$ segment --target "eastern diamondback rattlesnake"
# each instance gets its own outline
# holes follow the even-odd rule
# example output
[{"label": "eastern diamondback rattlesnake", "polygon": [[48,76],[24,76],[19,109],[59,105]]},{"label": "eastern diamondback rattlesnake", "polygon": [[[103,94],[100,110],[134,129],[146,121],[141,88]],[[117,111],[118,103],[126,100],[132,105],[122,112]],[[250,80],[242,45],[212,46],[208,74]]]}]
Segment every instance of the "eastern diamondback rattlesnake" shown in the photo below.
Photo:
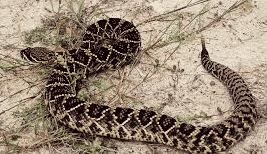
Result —
[{"label": "eastern diamondback rattlesnake", "polygon": [[[46,85],[46,95],[47,105],[52,116],[62,123],[76,130],[94,135],[104,136],[114,138],[159,143],[174,147],[192,153],[214,153],[225,150],[233,146],[244,137],[253,127],[257,120],[257,113],[255,103],[251,93],[244,81],[238,74],[226,66],[210,60],[209,55],[205,47],[204,39],[202,38],[202,44],[201,61],[204,68],[211,74],[226,85],[234,103],[234,111],[230,117],[220,123],[206,127],[199,127],[184,123],[181,123],[166,115],[160,115],[153,111],[142,110],[137,110],[130,108],[112,108],[108,106],[81,101],[76,96],[80,88],[73,83],[81,83],[81,79],[111,67],[116,68],[126,65],[133,61],[140,49],[141,41],[139,33],[133,24],[127,21],[117,18],[111,18],[107,20],[101,20],[89,26],[83,38],[83,44],[77,49],[69,51],[70,54],[64,64],[61,63],[56,65]],[[37,62],[47,60],[50,56],[44,56],[53,53],[44,48],[28,48],[21,51],[21,56],[26,59]],[[79,73],[80,78],[74,75]]]}]

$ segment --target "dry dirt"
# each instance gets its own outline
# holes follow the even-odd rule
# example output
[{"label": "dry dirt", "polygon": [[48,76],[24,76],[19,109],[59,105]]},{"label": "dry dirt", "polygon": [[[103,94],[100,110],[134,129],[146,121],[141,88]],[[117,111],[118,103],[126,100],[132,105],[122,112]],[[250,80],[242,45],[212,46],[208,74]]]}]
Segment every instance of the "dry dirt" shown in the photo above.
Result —
[{"label": "dry dirt", "polygon": [[[152,76],[136,88],[129,95],[144,103],[144,105],[137,105],[136,108],[145,108],[154,109],[163,108],[162,113],[174,117],[186,117],[194,115],[199,115],[202,111],[213,118],[201,121],[201,125],[211,124],[219,121],[223,119],[231,113],[232,106],[232,102],[225,87],[205,71],[201,65],[199,55],[201,50],[200,39],[200,35],[196,35],[191,39],[186,41],[180,47],[168,60],[166,64],[153,74],[156,58],[162,64],[169,54],[177,47],[179,43],[174,43],[166,47],[148,50],[149,55],[143,54],[140,58],[140,62],[128,78],[130,79],[129,88],[130,90],[143,80],[147,74]],[[229,150],[221,153],[248,154],[262,154],[267,153],[267,125],[266,121],[267,79],[267,4],[265,0],[250,1],[250,5],[245,5],[226,15],[217,23],[212,25],[202,32],[206,40],[206,45],[209,52],[211,59],[227,66],[239,73],[247,83],[256,99],[259,112],[262,116],[255,128],[245,139]],[[50,1],[40,0],[0,0],[0,56],[7,55],[20,59],[19,51],[26,47],[22,40],[22,32],[26,30],[30,30],[40,25],[43,16],[52,15],[48,10],[52,10],[52,3],[55,10],[58,8],[58,2],[54,0]],[[120,0],[116,1],[108,1],[102,8],[109,17],[114,17],[123,18],[138,25],[147,19],[187,5],[191,1],[177,0],[145,0],[137,0],[125,1]],[[111,139],[105,143],[107,146],[115,148],[117,153],[131,153],[135,154],[142,153],[150,154],[155,153],[171,154],[184,152],[163,145],[134,142],[128,142]],[[33,93],[42,88],[37,86],[29,91],[24,91],[0,103],[0,119],[1,133],[15,129],[19,124],[17,120],[12,117],[11,113],[22,107],[19,106],[9,110],[12,106],[16,105],[16,101],[29,97]],[[0,70],[0,80],[1,84],[0,91],[0,98],[3,100],[13,94],[29,86],[23,81],[23,76],[4,72]],[[158,37],[162,32],[165,25],[163,22],[151,22],[137,27],[141,34],[142,40],[142,50],[146,49],[153,37]],[[202,18],[200,22],[202,26],[206,25],[237,1],[237,0],[220,1],[214,0],[209,3],[209,7],[213,8],[209,17]],[[43,154],[54,153],[75,153],[70,149],[66,148],[52,149],[47,144],[30,152]],[[188,13],[196,13],[200,11],[206,3],[184,9],[178,12]],[[35,135],[31,134],[33,136],[25,137],[21,144],[30,144]],[[85,6],[89,8],[94,5],[96,1],[85,0]],[[6,153],[6,147],[0,147],[0,153]],[[38,101],[37,100],[29,102],[24,106],[30,106]],[[221,116],[216,108],[221,108],[222,112],[227,112]],[[173,65],[177,66],[176,72],[172,71]],[[149,32],[153,29],[153,33]]]}]

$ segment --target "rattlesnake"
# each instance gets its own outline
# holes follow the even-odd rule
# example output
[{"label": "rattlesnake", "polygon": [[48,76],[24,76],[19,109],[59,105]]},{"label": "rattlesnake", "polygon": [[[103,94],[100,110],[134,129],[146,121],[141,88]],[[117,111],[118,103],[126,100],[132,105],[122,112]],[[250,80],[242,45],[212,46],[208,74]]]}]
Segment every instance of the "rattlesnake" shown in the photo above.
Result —
[{"label": "rattlesnake", "polygon": [[[106,20],[101,20],[89,26],[83,38],[83,43],[78,49],[70,50],[68,57],[64,64],[56,64],[52,73],[46,85],[46,92],[45,97],[48,102],[47,105],[51,114],[55,119],[68,126],[79,131],[93,135],[103,136],[120,139],[159,143],[174,147],[192,153],[214,153],[225,150],[232,147],[239,141],[244,138],[249,131],[253,128],[257,120],[257,114],[255,102],[251,93],[244,81],[238,74],[226,66],[210,60],[208,52],[205,46],[204,38],[201,39],[202,44],[201,61],[204,68],[211,74],[226,85],[234,103],[234,110],[231,116],[219,123],[211,126],[196,126],[189,124],[179,122],[172,118],[166,115],[160,115],[153,111],[141,110],[120,107],[114,108],[105,105],[95,104],[79,100],[76,96],[80,89],[77,83],[82,84],[81,80],[101,71],[103,71],[111,67],[116,68],[125,66],[134,60],[140,50],[141,40],[139,33],[133,24],[127,21],[117,18],[110,18]],[[52,52],[45,48],[28,48],[20,52],[22,57],[31,61],[39,62],[48,60],[50,56],[45,56],[39,52],[51,55]],[[74,75],[78,73],[80,78]]]}]

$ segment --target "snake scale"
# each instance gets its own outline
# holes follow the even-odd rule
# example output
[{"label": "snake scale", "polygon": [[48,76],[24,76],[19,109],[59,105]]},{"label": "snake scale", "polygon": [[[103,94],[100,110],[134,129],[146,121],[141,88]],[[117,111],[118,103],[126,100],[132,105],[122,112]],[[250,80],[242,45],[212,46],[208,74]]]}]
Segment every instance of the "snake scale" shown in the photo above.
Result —
[{"label": "snake scale", "polygon": [[[83,44],[77,49],[70,50],[65,65],[61,63],[55,65],[54,69],[45,87],[46,91],[45,96],[48,108],[53,117],[60,122],[72,128],[85,133],[119,139],[158,143],[170,146],[192,153],[216,153],[231,148],[239,141],[244,138],[257,122],[257,116],[256,105],[251,92],[241,76],[226,66],[210,60],[208,52],[205,46],[204,38],[201,39],[202,44],[201,61],[204,68],[227,87],[234,103],[234,110],[230,117],[221,122],[211,126],[196,126],[189,124],[178,122],[173,118],[166,115],[160,115],[153,111],[141,110],[117,107],[113,108],[108,106],[86,102],[77,98],[77,94],[80,89],[78,85],[72,83],[78,83],[82,84],[81,79],[92,75],[110,68],[119,68],[131,63],[137,55],[140,50],[141,42],[141,37],[135,26],[131,23],[122,19],[116,18],[110,18],[106,20],[100,20],[88,27],[83,37]],[[48,60],[54,53],[45,48],[36,47],[21,50],[21,56],[25,59],[36,62]],[[80,78],[74,75],[78,73]]]}]

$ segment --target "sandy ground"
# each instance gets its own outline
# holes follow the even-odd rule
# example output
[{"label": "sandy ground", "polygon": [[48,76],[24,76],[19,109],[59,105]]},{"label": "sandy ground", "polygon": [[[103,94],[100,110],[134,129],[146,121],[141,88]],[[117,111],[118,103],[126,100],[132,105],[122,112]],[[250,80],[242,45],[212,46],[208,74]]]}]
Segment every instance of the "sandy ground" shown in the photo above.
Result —
[{"label": "sandy ground", "polygon": [[[221,21],[204,30],[202,33],[206,39],[206,45],[210,54],[211,59],[227,66],[238,72],[244,79],[247,83],[256,99],[259,112],[262,116],[255,128],[245,139],[229,150],[221,153],[250,154],[262,154],[267,153],[267,125],[266,121],[267,63],[267,41],[267,3],[263,0],[251,1],[251,5],[246,5],[223,17]],[[205,71],[201,65],[199,55],[201,48],[199,34],[194,38],[183,43],[179,49],[170,57],[166,64],[143,83],[133,90],[129,95],[144,103],[144,105],[137,105],[136,108],[144,108],[156,110],[160,107],[163,107],[162,113],[175,117],[185,117],[195,115],[199,115],[201,111],[212,117],[210,120],[201,121],[201,125],[210,124],[220,121],[225,117],[231,113],[232,102],[224,86]],[[47,15],[51,15],[48,10],[52,10],[51,4],[57,9],[57,1],[31,0],[24,0],[20,1],[12,0],[0,0],[0,54],[19,58],[19,51],[26,47],[22,40],[22,32],[26,30],[30,30],[40,25],[41,18]],[[168,11],[173,10],[185,6],[190,1],[175,0],[170,0],[166,1],[162,0],[154,1],[131,0],[132,1],[111,1],[101,7],[111,17],[123,18],[138,25],[150,17],[159,15]],[[161,65],[179,43],[175,43],[166,47],[146,51],[150,54],[149,55],[143,54],[137,67],[132,73],[130,77],[129,90],[138,84],[147,74],[151,75],[154,70],[155,59],[158,59]],[[136,142],[128,142],[111,139],[105,144],[110,147],[115,147],[117,153],[131,153],[135,154],[142,153],[166,153],[170,154],[175,153],[184,153],[169,147],[156,144],[151,144]],[[15,102],[28,97],[34,92],[40,90],[40,87],[36,87],[30,91],[22,92],[14,97],[0,103],[0,120],[1,132],[9,131],[16,128],[18,122],[12,117],[11,113],[17,109],[7,110],[16,104]],[[6,73],[0,69],[1,77],[0,99],[3,100],[11,95],[28,86],[24,81],[22,77],[16,74]],[[151,22],[137,27],[141,34],[142,40],[142,50],[146,49],[149,45],[150,39],[158,37],[163,30],[165,25],[160,22]],[[211,21],[237,1],[229,0],[221,2],[215,0],[209,3],[209,6],[212,10],[209,16],[201,19],[201,26],[207,25]],[[70,149],[62,149],[52,150],[45,146],[31,152],[33,153],[72,153]],[[204,4],[189,8],[179,11],[185,13],[198,13]],[[94,1],[85,1],[85,6],[89,7],[97,3]],[[220,116],[217,110],[218,107],[227,114]],[[176,72],[170,71],[176,64],[179,64]],[[0,147],[0,153],[5,153],[5,147]],[[31,104],[37,102],[28,102]],[[149,32],[154,29],[153,33]]]}]

